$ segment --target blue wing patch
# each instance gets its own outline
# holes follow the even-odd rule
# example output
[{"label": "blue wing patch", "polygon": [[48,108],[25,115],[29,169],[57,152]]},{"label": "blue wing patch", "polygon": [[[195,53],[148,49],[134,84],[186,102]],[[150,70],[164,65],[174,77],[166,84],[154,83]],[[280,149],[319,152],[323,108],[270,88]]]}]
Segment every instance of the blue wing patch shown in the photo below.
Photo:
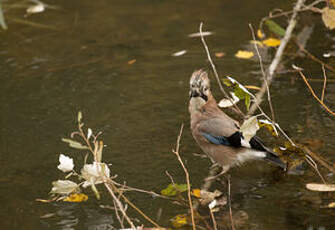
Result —
[{"label": "blue wing patch", "polygon": [[229,146],[231,145],[227,138],[223,136],[214,136],[210,134],[202,132],[201,131],[201,135],[205,138],[210,142],[213,144],[220,145],[224,145]]}]

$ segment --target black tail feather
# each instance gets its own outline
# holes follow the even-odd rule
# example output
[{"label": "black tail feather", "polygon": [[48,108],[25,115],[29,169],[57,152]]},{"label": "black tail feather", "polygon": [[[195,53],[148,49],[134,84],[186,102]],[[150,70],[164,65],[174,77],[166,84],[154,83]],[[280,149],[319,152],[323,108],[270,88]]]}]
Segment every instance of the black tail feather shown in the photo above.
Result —
[{"label": "black tail feather", "polygon": [[286,171],[287,169],[287,164],[282,161],[279,157],[270,151],[268,150],[266,153],[266,155],[264,159],[279,166]]}]

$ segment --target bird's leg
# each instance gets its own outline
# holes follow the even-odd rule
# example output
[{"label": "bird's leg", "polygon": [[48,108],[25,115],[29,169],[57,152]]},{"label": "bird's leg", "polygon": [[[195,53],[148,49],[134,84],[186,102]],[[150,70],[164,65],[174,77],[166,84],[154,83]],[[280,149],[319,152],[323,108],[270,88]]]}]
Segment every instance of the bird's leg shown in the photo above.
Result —
[{"label": "bird's leg", "polygon": [[[223,175],[229,170],[229,166],[219,166],[222,168],[222,171],[219,173],[215,175],[211,175],[206,178],[205,177],[205,181],[209,181],[214,180]],[[217,168],[219,165],[217,164],[215,164],[211,166],[211,170],[212,170],[217,171],[215,170],[214,170],[216,166]]]}]

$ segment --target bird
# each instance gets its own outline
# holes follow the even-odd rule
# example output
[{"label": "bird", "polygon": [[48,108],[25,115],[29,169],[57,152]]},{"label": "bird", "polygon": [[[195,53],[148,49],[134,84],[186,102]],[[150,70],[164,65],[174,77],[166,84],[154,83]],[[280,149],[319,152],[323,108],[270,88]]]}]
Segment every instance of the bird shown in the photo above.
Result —
[{"label": "bird", "polygon": [[248,161],[262,159],[270,162],[286,170],[286,165],[272,150],[265,146],[260,138],[254,135],[249,141],[245,140],[241,131],[239,122],[230,117],[218,107],[217,103],[211,92],[210,81],[207,72],[200,69],[193,72],[190,81],[189,102],[190,124],[193,137],[204,153],[210,158],[213,163],[222,167],[221,175],[225,173],[231,168],[235,166],[239,166]]}]

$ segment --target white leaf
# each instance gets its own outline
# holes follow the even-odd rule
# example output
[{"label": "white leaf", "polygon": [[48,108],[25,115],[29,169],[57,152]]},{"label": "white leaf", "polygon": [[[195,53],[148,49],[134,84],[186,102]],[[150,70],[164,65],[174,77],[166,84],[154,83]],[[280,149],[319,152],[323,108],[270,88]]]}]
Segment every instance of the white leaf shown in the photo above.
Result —
[{"label": "white leaf", "polygon": [[255,136],[256,133],[259,129],[258,121],[256,116],[253,116],[246,120],[245,120],[240,129],[240,131],[241,131],[245,141],[248,142],[249,142],[252,137]]},{"label": "white leaf", "polygon": [[60,154],[59,159],[60,164],[59,164],[57,168],[60,170],[64,172],[68,172],[73,170],[74,166],[73,159],[62,154]]},{"label": "white leaf", "polygon": [[217,204],[217,202],[215,198],[212,202],[210,202],[209,206],[208,204],[209,209],[213,209]]},{"label": "white leaf", "polygon": [[332,56],[331,53],[325,53],[324,52],[323,57],[328,58]]},{"label": "white leaf", "polygon": [[26,11],[28,14],[32,14],[39,13],[43,12],[45,9],[45,8],[44,4],[40,4],[42,3],[38,4],[28,7]]},{"label": "white leaf", "polygon": [[59,181],[55,181],[52,183],[53,187],[50,193],[65,194],[69,194],[77,190],[78,189],[78,185],[74,182],[69,180],[57,180]]},{"label": "white leaf", "polygon": [[231,93],[232,97],[231,100],[225,98],[221,100],[220,101],[218,104],[219,107],[223,108],[232,107],[230,106],[237,104],[235,103],[239,102],[240,99],[232,92]]},{"label": "white leaf", "polygon": [[88,141],[89,140],[92,134],[93,133],[91,128],[88,128],[87,137]]},{"label": "white leaf", "polygon": [[208,31],[204,31],[201,33],[200,32],[189,34],[188,37],[201,37],[201,34],[202,34],[203,37],[206,36],[212,35],[214,33],[209,31]]},{"label": "white leaf", "polygon": [[171,55],[174,56],[175,56],[175,57],[184,55],[187,51],[186,50],[182,50],[177,52],[176,52]]},{"label": "white leaf", "polygon": [[84,182],[83,187],[86,187],[93,184],[98,184],[103,182],[104,177],[110,177],[110,170],[107,165],[103,163],[93,162],[93,164],[85,164],[81,171],[82,176],[86,181]]},{"label": "white leaf", "polygon": [[307,185],[306,183],[306,188],[310,190],[315,191],[326,192],[335,191],[335,184],[320,184],[312,183],[308,183]]}]

